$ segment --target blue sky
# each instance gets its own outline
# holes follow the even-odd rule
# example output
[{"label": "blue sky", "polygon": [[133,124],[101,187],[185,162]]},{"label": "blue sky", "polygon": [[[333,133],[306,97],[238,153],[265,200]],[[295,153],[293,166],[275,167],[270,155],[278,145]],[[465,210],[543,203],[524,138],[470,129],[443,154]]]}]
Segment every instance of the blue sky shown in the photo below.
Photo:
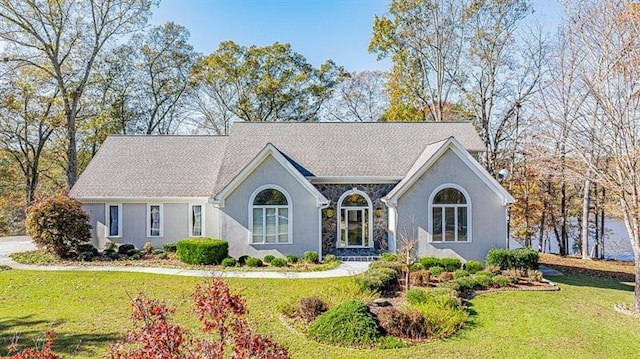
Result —
[{"label": "blue sky", "polygon": [[[371,34],[374,15],[385,15],[390,1],[384,0],[162,0],[159,8],[155,9],[152,24],[157,25],[171,20],[186,27],[191,31],[191,42],[196,51],[206,54],[215,50],[221,41],[232,40],[241,45],[253,45],[264,46],[275,42],[290,43],[293,49],[306,57],[313,65],[317,66],[329,58],[350,71],[379,70],[389,69],[389,61],[377,61],[375,54],[369,54],[367,49]],[[560,8],[556,0],[534,0],[533,5],[536,12],[534,16],[549,31],[558,25]]]}]

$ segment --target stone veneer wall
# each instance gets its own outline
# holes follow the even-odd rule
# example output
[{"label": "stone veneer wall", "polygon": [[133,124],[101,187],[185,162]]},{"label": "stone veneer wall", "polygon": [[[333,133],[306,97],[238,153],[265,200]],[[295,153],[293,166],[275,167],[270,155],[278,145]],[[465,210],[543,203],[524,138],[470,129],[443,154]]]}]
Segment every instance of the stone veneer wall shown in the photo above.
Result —
[{"label": "stone veneer wall", "polygon": [[[322,248],[324,255],[331,253],[340,256],[367,256],[376,255],[388,248],[387,237],[387,209],[380,199],[386,195],[397,183],[390,184],[313,184],[325,197],[331,201],[330,206],[322,211],[322,237],[323,243]],[[372,201],[373,211],[373,233],[374,249],[364,248],[336,248],[337,236],[338,201],[344,193],[354,188],[367,194]],[[382,216],[376,216],[377,210],[382,210]],[[333,213],[332,217],[327,216],[330,209]]]}]

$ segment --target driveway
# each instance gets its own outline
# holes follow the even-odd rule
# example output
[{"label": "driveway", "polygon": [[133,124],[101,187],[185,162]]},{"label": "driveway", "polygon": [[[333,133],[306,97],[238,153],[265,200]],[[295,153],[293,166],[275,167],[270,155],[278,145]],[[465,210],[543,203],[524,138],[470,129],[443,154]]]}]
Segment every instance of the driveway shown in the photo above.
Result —
[{"label": "driveway", "polygon": [[29,236],[17,236],[15,237],[0,237],[0,265],[8,265],[16,269],[40,270],[45,271],[101,271],[150,273],[183,276],[208,277],[214,276],[244,278],[326,278],[352,276],[368,270],[369,262],[343,262],[336,268],[327,271],[309,272],[244,272],[195,270],[151,267],[96,266],[44,266],[20,264],[9,258],[9,254],[17,252],[21,252],[35,250],[36,248]]},{"label": "driveway", "polygon": [[0,264],[6,264],[13,261],[7,256],[12,253],[21,252],[35,250],[36,247],[29,236],[15,236],[13,237],[0,237]]}]

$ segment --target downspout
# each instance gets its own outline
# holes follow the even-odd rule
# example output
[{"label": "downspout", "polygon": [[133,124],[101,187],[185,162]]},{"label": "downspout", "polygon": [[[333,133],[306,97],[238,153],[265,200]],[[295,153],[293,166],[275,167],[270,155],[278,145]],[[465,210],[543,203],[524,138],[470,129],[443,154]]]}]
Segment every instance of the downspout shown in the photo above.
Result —
[{"label": "downspout", "polygon": [[322,249],[323,245],[322,230],[322,210],[327,208],[331,205],[329,201],[326,202],[321,204],[318,208],[318,229],[319,241],[318,254],[321,261],[323,258],[323,253]]}]

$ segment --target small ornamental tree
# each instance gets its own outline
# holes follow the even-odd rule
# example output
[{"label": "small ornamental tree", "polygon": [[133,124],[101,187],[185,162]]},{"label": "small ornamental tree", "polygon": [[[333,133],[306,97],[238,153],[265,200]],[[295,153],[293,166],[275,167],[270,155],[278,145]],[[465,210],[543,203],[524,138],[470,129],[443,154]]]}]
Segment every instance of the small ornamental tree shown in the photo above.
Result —
[{"label": "small ornamental tree", "polygon": [[53,197],[40,201],[32,205],[27,211],[26,228],[27,232],[32,238],[38,247],[42,248],[61,257],[67,257],[77,252],[78,246],[88,243],[90,236],[89,216],[83,211],[79,202],[65,195],[58,195]]},{"label": "small ornamental tree", "polygon": [[168,359],[178,358],[191,359],[215,359],[219,358],[248,359],[285,359],[289,358],[286,348],[269,339],[254,333],[244,316],[247,312],[244,299],[238,295],[233,295],[223,279],[215,278],[205,286],[198,285],[193,295],[196,316],[202,324],[202,331],[207,335],[194,337],[179,325],[171,323],[170,318],[176,309],[167,307],[163,302],[149,299],[142,293],[132,300],[133,312],[131,318],[132,322],[139,327],[128,332],[123,340],[113,345],[106,358],[113,359],[149,358]]}]

